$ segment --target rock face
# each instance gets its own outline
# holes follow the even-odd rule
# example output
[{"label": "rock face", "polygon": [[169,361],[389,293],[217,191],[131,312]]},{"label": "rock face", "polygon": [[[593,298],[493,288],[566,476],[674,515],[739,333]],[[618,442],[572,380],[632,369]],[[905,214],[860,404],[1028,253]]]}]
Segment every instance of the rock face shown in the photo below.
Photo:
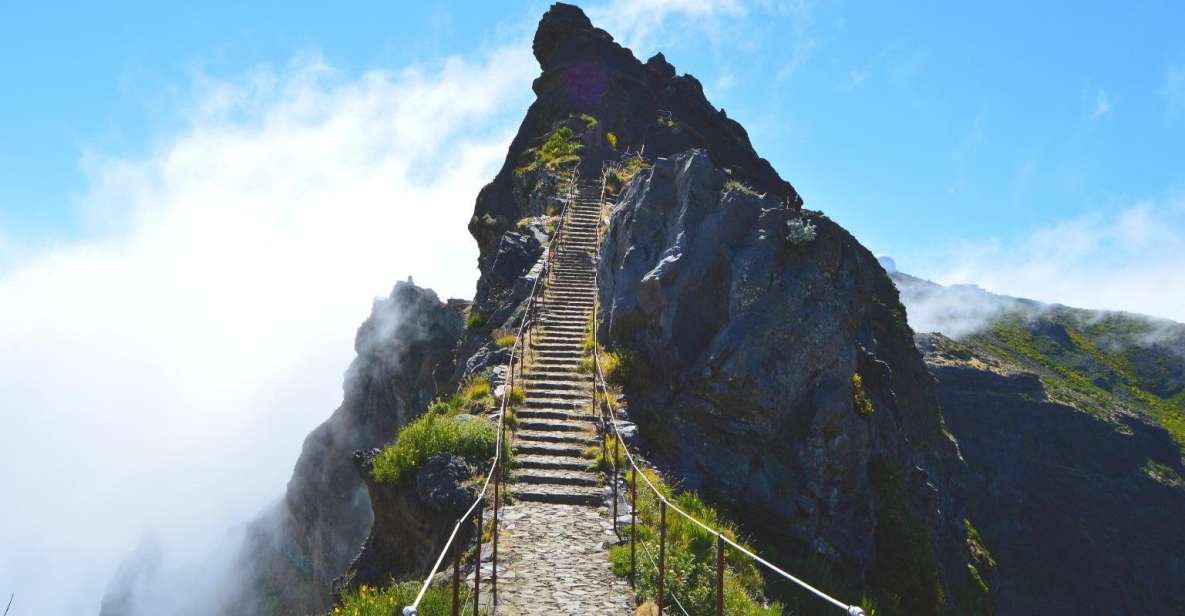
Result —
[{"label": "rock face", "polygon": [[[476,488],[469,483],[474,471],[464,460],[451,454],[440,454],[430,459],[419,471],[411,485],[377,483],[371,479],[371,464],[379,449],[356,453],[354,458],[360,476],[364,479],[375,516],[368,538],[341,583],[362,584],[379,587],[387,584],[392,578],[403,579],[425,575],[434,563],[455,523],[477,496]],[[461,545],[468,545],[472,540],[472,528],[462,526]]]},{"label": "rock face", "polygon": [[[847,577],[900,598],[888,613],[973,613],[968,606],[983,599],[968,590],[966,535],[951,485],[960,467],[955,444],[944,431],[933,381],[916,349],[893,283],[872,254],[827,217],[788,206],[777,198],[726,187],[727,177],[705,151],[695,150],[657,161],[632,181],[613,210],[599,265],[603,342],[631,357],[634,376],[625,388],[643,440],[684,484],[722,502],[733,503],[744,525],[789,563],[805,552],[836,566]],[[871,412],[854,403],[858,388],[871,403]],[[790,225],[814,230],[791,241]]]},{"label": "rock face", "polygon": [[1185,487],[1180,449],[1164,430],[1127,416],[1114,424],[1092,416],[1076,408],[1050,400],[1042,380],[1035,373],[1010,371],[995,361],[941,335],[921,335],[919,342],[937,379],[948,426],[959,441],[971,472],[966,478],[967,504],[998,566],[995,588],[1000,614],[1185,614]]},{"label": "rock face", "polygon": [[[357,356],[345,375],[343,404],[306,438],[284,498],[276,511],[257,523],[254,536],[244,551],[244,560],[263,578],[250,584],[257,589],[274,589],[274,593],[255,599],[263,605],[256,610],[265,613],[304,613],[329,609],[332,581],[344,573],[371,530],[372,510],[366,487],[353,462],[354,450],[368,450],[389,443],[399,428],[424,411],[452,374],[453,352],[463,328],[461,305],[442,303],[432,291],[402,282],[397,284],[388,299],[376,300],[371,315],[359,329],[355,342]],[[306,590],[299,592],[286,588],[296,583]],[[252,613],[253,609],[241,608],[241,613]],[[239,604],[251,603],[249,596]]]},{"label": "rock face", "polygon": [[1185,614],[1185,530],[1179,522],[1185,515],[1185,350],[1185,325],[1132,314],[1083,310],[992,294],[971,286],[944,287],[900,273],[893,276],[917,328],[951,333],[918,335],[918,345],[938,382],[947,426],[958,440],[969,470],[961,484],[964,500],[998,566],[994,586],[1001,614]]}]

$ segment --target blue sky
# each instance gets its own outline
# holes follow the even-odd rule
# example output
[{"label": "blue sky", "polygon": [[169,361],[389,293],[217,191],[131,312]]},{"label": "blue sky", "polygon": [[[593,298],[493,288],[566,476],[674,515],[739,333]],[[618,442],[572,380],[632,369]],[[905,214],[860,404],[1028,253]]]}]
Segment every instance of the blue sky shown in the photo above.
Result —
[{"label": "blue sky", "polygon": [[[679,69],[699,76],[713,101],[747,126],[756,146],[804,195],[809,205],[834,215],[876,251],[894,254],[906,269],[923,270],[953,242],[1009,241],[1063,219],[1171,194],[1185,183],[1185,44],[1179,35],[1185,12],[1179,3],[984,3],[975,5],[653,1],[637,3],[661,18],[654,24],[635,17],[617,35],[641,46],[640,56],[662,48]],[[526,36],[545,3],[386,3],[335,5],[208,3],[164,7],[158,3],[67,7],[11,6],[1,28],[0,77],[14,92],[0,100],[0,162],[8,179],[0,185],[0,230],[27,242],[80,234],[77,199],[88,188],[82,162],[89,153],[137,157],[177,129],[195,78],[237,76],[260,65],[279,66],[313,51],[347,73],[426,62],[454,54],[475,57]],[[622,19],[624,3],[600,5],[603,14]]]}]

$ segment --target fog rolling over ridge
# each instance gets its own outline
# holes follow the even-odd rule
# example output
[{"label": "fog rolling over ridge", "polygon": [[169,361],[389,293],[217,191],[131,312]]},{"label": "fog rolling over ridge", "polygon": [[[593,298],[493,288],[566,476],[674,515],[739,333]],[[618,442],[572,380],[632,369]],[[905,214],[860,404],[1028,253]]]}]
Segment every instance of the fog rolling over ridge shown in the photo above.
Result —
[{"label": "fog rolling over ridge", "polygon": [[[0,269],[0,480],[6,493],[0,519],[0,594],[16,593],[11,614],[62,615],[95,614],[108,587],[124,585],[133,614],[201,613],[207,599],[224,593],[226,558],[237,550],[246,524],[281,497],[305,436],[342,400],[343,372],[354,355],[353,338],[374,297],[387,296],[396,280],[412,275],[449,297],[473,294],[475,250],[465,228],[474,195],[501,161],[510,129],[501,111],[530,88],[520,69],[530,57],[494,51],[481,64],[455,60],[400,73],[342,74],[319,58],[305,58],[278,72],[262,69],[242,78],[201,82],[187,123],[144,159],[94,158],[78,211],[110,218],[104,226],[78,240],[30,249]],[[429,178],[414,170],[437,168]],[[463,87],[472,97],[453,96]]]}]

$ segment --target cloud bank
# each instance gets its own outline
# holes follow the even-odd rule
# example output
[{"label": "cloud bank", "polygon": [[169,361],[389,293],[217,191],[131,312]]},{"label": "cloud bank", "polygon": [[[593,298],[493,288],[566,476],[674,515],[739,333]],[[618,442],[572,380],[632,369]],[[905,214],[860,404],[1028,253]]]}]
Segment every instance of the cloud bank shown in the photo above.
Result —
[{"label": "cloud bank", "polygon": [[1012,242],[994,241],[956,245],[945,265],[933,266],[917,273],[943,284],[974,283],[991,292],[1084,308],[1129,311],[1185,322],[1185,285],[1180,284],[1185,267],[1185,194],[1172,193],[1158,199],[1141,201],[1112,211],[1094,213],[1055,223]]},{"label": "cloud bank", "polygon": [[372,297],[387,294],[396,279],[408,276],[446,296],[470,297],[476,277],[476,248],[465,230],[476,193],[497,169],[528,96],[535,67],[526,45],[490,52],[479,62],[453,58],[439,63],[347,76],[316,56],[231,79],[199,79],[183,128],[141,160],[90,154],[83,163],[91,186],[79,203],[87,239],[48,247],[0,248],[12,256],[0,272],[0,476],[6,496],[0,514],[0,593],[15,591],[14,614],[96,614],[105,587],[127,553],[141,545],[166,570],[202,569],[226,547],[229,529],[247,521],[282,492],[304,436],[340,402],[342,373],[352,357],[353,332],[369,312]]}]

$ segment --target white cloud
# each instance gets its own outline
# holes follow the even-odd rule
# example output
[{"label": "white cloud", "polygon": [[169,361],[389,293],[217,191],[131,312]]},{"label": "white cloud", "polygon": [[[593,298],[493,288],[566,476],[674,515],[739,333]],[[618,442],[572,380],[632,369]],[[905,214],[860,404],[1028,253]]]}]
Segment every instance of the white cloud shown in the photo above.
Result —
[{"label": "white cloud", "polygon": [[369,312],[371,299],[408,275],[446,296],[472,296],[477,249],[465,230],[475,196],[497,168],[528,99],[535,66],[524,44],[475,62],[453,58],[436,65],[344,76],[319,57],[305,58],[280,71],[261,69],[239,79],[205,79],[198,87],[187,125],[142,161],[90,154],[85,163],[91,186],[79,204],[86,218],[87,239],[22,253],[0,273],[0,473],[6,496],[0,514],[0,592],[16,590],[15,614],[92,614],[117,563],[147,535],[161,546],[168,568],[202,564],[226,533],[281,494],[305,434],[340,402],[341,376],[353,354],[353,332]]},{"label": "white cloud", "polygon": [[1091,114],[1091,119],[1096,119],[1112,111],[1112,105],[1109,96],[1105,90],[1100,90],[1097,92],[1095,106]]},{"label": "white cloud", "polygon": [[1117,211],[1098,213],[1056,223],[1015,241],[996,240],[958,247],[950,265],[921,273],[941,283],[975,283],[993,292],[1086,308],[1124,310],[1185,321],[1185,285],[1178,284],[1185,267],[1185,199],[1178,193],[1161,199],[1141,202]]}]

